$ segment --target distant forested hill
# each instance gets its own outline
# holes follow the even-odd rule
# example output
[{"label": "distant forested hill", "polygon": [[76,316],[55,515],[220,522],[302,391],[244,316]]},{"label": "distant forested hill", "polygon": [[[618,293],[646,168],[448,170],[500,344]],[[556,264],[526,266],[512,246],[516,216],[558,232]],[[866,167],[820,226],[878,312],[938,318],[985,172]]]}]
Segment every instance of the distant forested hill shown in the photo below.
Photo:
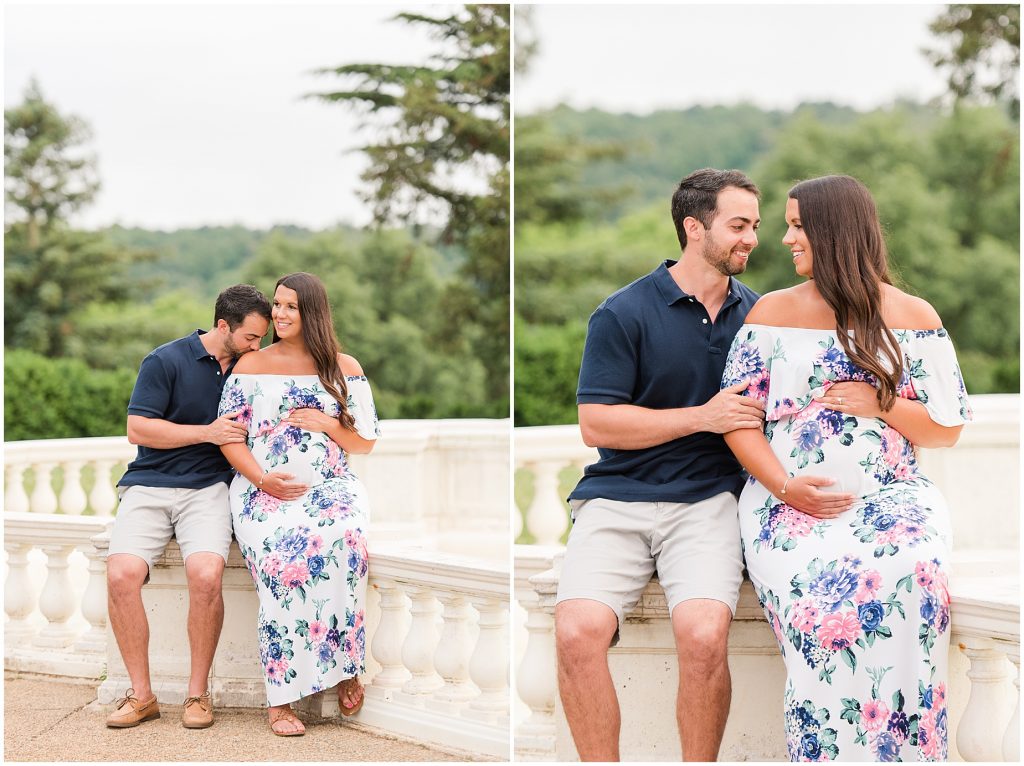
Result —
[{"label": "distant forested hill", "polygon": [[[626,188],[622,199],[604,210],[604,220],[615,220],[632,210],[653,202],[667,202],[676,183],[690,171],[706,166],[750,170],[773,149],[782,133],[796,121],[810,119],[822,126],[850,126],[863,114],[852,108],[829,103],[806,103],[791,111],[765,110],[749,104],[733,106],[697,106],[682,110],[660,110],[644,115],[605,112],[594,108],[582,111],[562,106],[539,114],[556,133],[576,141],[609,143],[620,147],[625,153],[622,158],[591,163],[584,169],[580,181],[583,188]],[[936,119],[935,111],[925,106],[908,103],[899,105],[917,129],[927,129]]]},{"label": "distant forested hill", "polygon": [[[264,230],[235,226],[207,226],[166,231],[114,226],[104,231],[116,246],[152,253],[152,258],[132,266],[130,274],[138,298],[152,298],[173,290],[184,290],[198,299],[212,301],[223,288],[245,279],[248,268],[268,240],[277,237],[296,243],[307,242],[319,233],[301,226],[283,225]],[[439,276],[447,277],[453,274],[463,254],[456,248],[436,245],[440,258],[437,267]],[[370,234],[368,230],[347,226],[340,226],[333,230],[354,247],[360,248]],[[431,238],[437,232],[427,232]]]}]

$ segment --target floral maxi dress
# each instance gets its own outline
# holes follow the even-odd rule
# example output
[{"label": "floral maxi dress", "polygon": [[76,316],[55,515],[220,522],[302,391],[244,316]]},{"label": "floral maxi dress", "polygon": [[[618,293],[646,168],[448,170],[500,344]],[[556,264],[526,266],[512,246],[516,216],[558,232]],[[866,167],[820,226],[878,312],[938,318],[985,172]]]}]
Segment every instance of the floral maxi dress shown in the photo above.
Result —
[{"label": "floral maxi dress", "polygon": [[[726,364],[722,387],[750,379],[746,394],[766,403],[765,433],[776,456],[791,475],[820,475],[836,481],[824,490],[850,492],[857,496],[852,508],[833,520],[820,520],[791,508],[751,477],[739,499],[740,528],[748,574],[780,646],[786,666],[785,727],[791,761],[930,761],[947,759],[946,665],[949,640],[949,513],[940,491],[919,471],[912,443],[880,419],[857,417],[832,410],[814,399],[842,380],[877,383],[874,377],[851,362],[833,331],[747,324],[737,333]],[[904,356],[904,373],[897,396],[920,401],[933,421],[945,426],[962,425],[972,416],[951,341],[944,330],[893,330]]]},{"label": "floral maxi dress", "polygon": [[[247,444],[263,471],[284,471],[311,486],[298,500],[282,501],[257,488],[243,476],[236,474],[229,489],[234,534],[256,586],[260,602],[257,632],[269,706],[283,705],[327,688],[363,672],[365,645],[364,611],[367,565],[365,533],[369,512],[365,489],[349,468],[345,452],[324,433],[307,431],[281,422],[297,409],[314,407],[336,418],[340,410],[337,401],[323,388],[317,375],[237,374],[228,378],[221,400],[220,414],[238,411],[248,428]],[[347,408],[354,418],[357,434],[374,441],[380,435],[369,384],[364,376],[347,376]]]}]

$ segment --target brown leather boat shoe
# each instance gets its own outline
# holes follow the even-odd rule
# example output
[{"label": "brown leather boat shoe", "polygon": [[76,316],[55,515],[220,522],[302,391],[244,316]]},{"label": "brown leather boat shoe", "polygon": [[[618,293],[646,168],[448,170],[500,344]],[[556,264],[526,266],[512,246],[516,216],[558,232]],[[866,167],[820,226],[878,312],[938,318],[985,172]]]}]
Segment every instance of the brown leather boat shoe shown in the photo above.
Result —
[{"label": "brown leather boat shoe", "polygon": [[122,699],[117,700],[115,709],[110,714],[106,720],[106,726],[110,728],[128,728],[136,726],[145,721],[160,718],[160,712],[155,694],[149,700],[141,701],[134,695],[134,690],[129,688]]},{"label": "brown leather boat shoe", "polygon": [[187,697],[184,703],[182,719],[182,724],[185,728],[196,729],[209,727],[213,725],[213,711],[211,694],[208,690],[199,696]]}]

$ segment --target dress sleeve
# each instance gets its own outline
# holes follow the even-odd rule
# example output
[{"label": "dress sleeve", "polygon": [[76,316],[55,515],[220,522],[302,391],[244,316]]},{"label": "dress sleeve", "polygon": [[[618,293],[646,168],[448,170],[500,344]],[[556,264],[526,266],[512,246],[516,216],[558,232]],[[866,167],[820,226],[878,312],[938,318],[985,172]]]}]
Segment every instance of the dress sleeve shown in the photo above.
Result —
[{"label": "dress sleeve", "polygon": [[905,360],[906,366],[905,373],[917,399],[925,406],[932,420],[941,425],[950,427],[962,425],[974,418],[951,339],[944,329],[924,331],[914,331],[909,341]]},{"label": "dress sleeve", "polygon": [[348,392],[347,407],[355,421],[355,429],[357,434],[364,439],[372,441],[378,439],[381,435],[378,419],[369,383],[365,376],[346,376]]},{"label": "dress sleeve", "polygon": [[239,421],[243,423],[251,435],[252,430],[253,410],[252,404],[255,397],[255,379],[250,375],[238,375],[232,374],[225,382],[218,410],[218,417],[233,412],[240,412]]},{"label": "dress sleeve", "polygon": [[782,353],[771,327],[744,324],[734,338],[727,358],[720,388],[726,388],[748,379],[749,385],[741,394],[767,403],[771,384],[771,374],[772,362]]}]

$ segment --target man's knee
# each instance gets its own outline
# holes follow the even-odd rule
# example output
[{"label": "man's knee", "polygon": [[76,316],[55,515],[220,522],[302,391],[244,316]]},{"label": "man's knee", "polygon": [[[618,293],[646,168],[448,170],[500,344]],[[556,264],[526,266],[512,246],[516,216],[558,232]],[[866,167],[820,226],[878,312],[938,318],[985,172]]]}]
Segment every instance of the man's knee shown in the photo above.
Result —
[{"label": "man's knee", "polygon": [[727,663],[729,630],[731,622],[731,612],[722,604],[721,608],[693,609],[686,612],[673,614],[673,625],[680,661],[708,672]]},{"label": "man's knee", "polygon": [[561,602],[556,606],[555,617],[556,648],[560,666],[571,667],[587,660],[605,656],[618,626],[616,614],[607,606],[599,602],[582,599]]},{"label": "man's knee", "polygon": [[224,567],[224,559],[217,554],[201,553],[189,555],[185,564],[187,581],[191,596],[212,599],[221,596]]},{"label": "man's knee", "polygon": [[106,566],[108,595],[115,600],[139,592],[144,584],[149,571],[149,567],[145,560],[137,556],[126,554],[115,554],[108,557]]}]

